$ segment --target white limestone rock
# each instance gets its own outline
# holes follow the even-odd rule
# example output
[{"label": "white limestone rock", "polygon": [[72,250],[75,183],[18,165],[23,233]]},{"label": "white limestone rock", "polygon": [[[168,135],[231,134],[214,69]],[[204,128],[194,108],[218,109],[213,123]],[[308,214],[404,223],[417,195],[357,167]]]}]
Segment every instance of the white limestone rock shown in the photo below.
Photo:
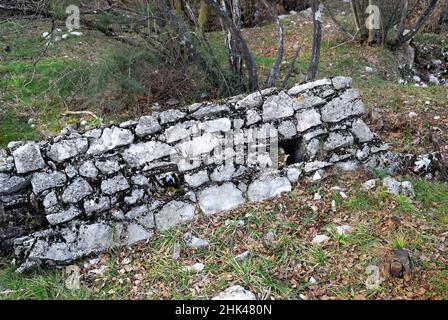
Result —
[{"label": "white limestone rock", "polygon": [[271,176],[267,176],[259,178],[249,185],[247,193],[250,202],[256,202],[272,198],[277,196],[285,192],[288,192],[292,190],[291,184],[287,177]]},{"label": "white limestone rock", "polygon": [[212,186],[205,189],[199,192],[198,199],[199,204],[202,211],[207,215],[217,213],[223,211],[233,210],[243,204],[244,204],[244,198],[242,192],[234,184],[230,183],[226,183],[220,186]]}]

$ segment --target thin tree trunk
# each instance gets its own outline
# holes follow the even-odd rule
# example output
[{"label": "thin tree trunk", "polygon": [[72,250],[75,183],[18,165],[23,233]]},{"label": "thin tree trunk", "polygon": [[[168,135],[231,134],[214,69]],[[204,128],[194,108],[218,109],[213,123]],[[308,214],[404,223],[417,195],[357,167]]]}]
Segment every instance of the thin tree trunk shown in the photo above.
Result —
[{"label": "thin tree trunk", "polygon": [[430,16],[435,8],[439,0],[431,0],[431,1],[426,9],[414,26],[406,35],[402,34],[397,37],[396,39],[389,43],[389,46],[393,49],[395,49],[399,47],[413,38],[421,28]]},{"label": "thin tree trunk", "polygon": [[322,19],[321,14],[319,10],[319,0],[312,0],[311,4],[313,20],[314,27],[313,44],[311,60],[306,80],[308,81],[312,81],[316,79],[320,58],[321,43],[323,30],[322,27]]},{"label": "thin tree trunk", "polygon": [[278,16],[277,10],[270,4],[269,4],[267,0],[261,0],[264,5],[271,11],[271,13],[275,20],[278,30],[278,46],[279,46],[277,54],[276,61],[272,67],[267,78],[266,83],[266,87],[273,87],[275,84],[275,82],[278,77],[283,59],[284,51],[284,33],[283,26]]},{"label": "thin tree trunk", "polygon": [[258,79],[258,72],[257,67],[255,63],[248,47],[240,32],[234,23],[226,13],[221,7],[219,3],[214,0],[206,0],[207,2],[215,11],[222,19],[223,23],[226,27],[232,34],[235,39],[245,61],[248,73],[249,90],[253,92],[258,90],[259,86]]},{"label": "thin tree trunk", "polygon": [[177,18],[171,11],[165,0],[156,0],[158,6],[162,12],[173,28],[179,36],[181,42],[186,48],[190,54],[199,66],[207,75],[210,82],[217,88],[219,87],[218,75],[210,68],[205,60],[199,53],[196,49],[188,35],[187,31],[184,29],[178,21]]}]

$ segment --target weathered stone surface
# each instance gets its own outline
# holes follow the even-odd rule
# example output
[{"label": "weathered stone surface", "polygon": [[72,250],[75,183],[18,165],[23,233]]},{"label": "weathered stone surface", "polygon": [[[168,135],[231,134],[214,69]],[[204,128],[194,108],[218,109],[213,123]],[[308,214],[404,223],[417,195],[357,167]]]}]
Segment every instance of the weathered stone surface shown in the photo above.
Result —
[{"label": "weathered stone surface", "polygon": [[321,161],[312,161],[314,162],[309,162],[305,164],[304,169],[305,173],[311,173],[317,170],[323,169],[324,168],[329,167],[333,164],[332,163]]},{"label": "weathered stone surface", "polygon": [[194,206],[188,203],[179,201],[172,201],[167,204],[158,212],[155,215],[156,226],[158,230],[166,230],[171,227],[189,222],[194,218],[195,214],[195,210]]},{"label": "weathered stone surface", "polygon": [[262,119],[260,115],[255,110],[249,109],[246,113],[246,125],[250,126],[251,125],[255,124],[261,121]]},{"label": "weathered stone surface", "polygon": [[130,195],[124,198],[124,202],[129,205],[133,205],[140,201],[140,200],[144,198],[145,194],[145,191],[141,189],[133,189]]},{"label": "weathered stone surface", "polygon": [[219,118],[221,119],[217,119],[208,121],[202,123],[198,126],[200,130],[202,130],[208,133],[225,132],[226,132],[230,131],[231,127],[231,122],[229,118]]},{"label": "weathered stone surface", "polygon": [[53,161],[60,162],[73,158],[77,156],[86,152],[88,148],[89,144],[87,139],[83,138],[78,139],[64,140],[60,142],[55,143],[52,145],[46,155],[51,158]]},{"label": "weathered stone surface", "polygon": [[138,137],[144,137],[154,133],[158,132],[162,129],[158,121],[155,117],[149,116],[145,116],[141,117],[136,127],[135,132]]},{"label": "weathered stone surface", "polygon": [[334,77],[332,80],[333,85],[336,90],[339,90],[351,87],[352,85],[352,79],[348,77],[336,76],[338,77]]},{"label": "weathered stone surface", "polygon": [[219,182],[222,182],[231,180],[236,170],[233,164],[231,165],[221,165],[215,168],[215,169],[210,176],[211,180]]},{"label": "weathered stone surface", "polygon": [[197,237],[192,234],[192,233],[189,232],[185,234],[184,235],[183,237],[186,247],[191,248],[196,248],[194,249],[201,248],[206,248],[210,245],[208,241]]},{"label": "weathered stone surface", "polygon": [[172,147],[166,144],[160,142],[154,141],[150,141],[146,143],[141,143],[135,144],[128,148],[123,154],[123,158],[128,165],[132,167],[138,167],[169,155],[173,151]]},{"label": "weathered stone surface", "polygon": [[390,177],[387,177],[383,179],[383,186],[386,187],[387,191],[391,193],[392,194],[396,195],[400,194],[401,183],[395,179]]},{"label": "weathered stone surface", "polygon": [[134,136],[130,130],[116,127],[110,128],[105,128],[100,138],[93,141],[90,147],[87,152],[90,155],[99,155],[109,151],[113,150],[118,147],[125,146],[131,144],[134,140]]},{"label": "weathered stone surface", "polygon": [[328,139],[325,141],[324,145],[324,149],[328,151],[330,151],[334,150],[338,148],[349,146],[353,144],[354,143],[354,139],[352,135],[348,133],[331,132],[329,135]]},{"label": "weathered stone surface", "polygon": [[185,121],[187,122],[180,123],[170,127],[169,128],[165,130],[165,138],[167,143],[170,143],[178,141],[187,138],[191,136],[195,133],[199,131],[199,122],[197,121]]},{"label": "weathered stone surface", "polygon": [[285,121],[281,123],[280,123],[278,127],[278,130],[281,135],[285,138],[288,139],[296,135],[297,133],[297,131],[296,126],[293,121]]},{"label": "weathered stone surface", "polygon": [[111,204],[110,199],[111,198],[102,196],[101,197],[88,200],[87,199],[84,203],[84,209],[87,214],[98,213],[103,212],[111,208]]},{"label": "weathered stone surface", "polygon": [[230,287],[220,294],[212,299],[213,300],[257,300],[255,295],[251,292],[238,285],[235,285]]},{"label": "weathered stone surface", "polygon": [[207,105],[202,107],[192,114],[192,117],[199,120],[205,117],[209,117],[214,116],[221,114],[225,114],[230,112],[230,109],[225,105],[220,105],[207,104]]},{"label": "weathered stone surface", "polygon": [[86,161],[80,166],[79,170],[79,174],[84,177],[93,179],[97,178],[97,177],[99,173],[98,169],[96,168],[93,162],[94,161]]},{"label": "weathered stone surface", "polygon": [[44,191],[53,188],[63,186],[67,180],[66,174],[59,172],[44,173],[38,172],[33,174],[31,181],[32,186],[34,194],[38,194]]},{"label": "weathered stone surface", "polygon": [[262,95],[258,92],[256,92],[249,95],[243,99],[236,103],[235,107],[237,110],[246,108],[250,109],[260,107],[263,103],[263,99]]},{"label": "weathered stone surface", "polygon": [[288,117],[292,116],[294,113],[295,103],[293,99],[282,91],[279,95],[270,97],[267,99],[263,105],[263,120],[266,121]]},{"label": "weathered stone surface", "polygon": [[321,79],[323,80],[318,80],[314,82],[311,82],[295,86],[288,91],[288,94],[292,96],[296,96],[308,91],[322,86],[331,85],[331,80],[329,79]]},{"label": "weathered stone surface", "polygon": [[119,225],[117,225],[113,228],[105,223],[95,223],[88,225],[82,225],[79,230],[78,242],[77,249],[82,252],[86,252],[90,253],[103,251],[111,247],[116,243],[120,236],[122,231]]},{"label": "weathered stone surface", "polygon": [[365,108],[363,102],[359,99],[359,95],[358,90],[350,89],[345,92],[339,97],[331,101],[321,108],[321,114],[323,122],[335,123],[354,116],[359,116],[365,114]]},{"label": "weathered stone surface", "polygon": [[130,188],[129,182],[127,180],[122,174],[119,174],[109,179],[101,181],[101,191],[106,194],[109,195],[113,195],[119,192],[126,190]]},{"label": "weathered stone surface", "polygon": [[323,105],[327,102],[325,100],[317,96],[306,96],[303,100],[303,101],[298,103],[295,107],[295,110],[305,109],[318,107]]},{"label": "weathered stone surface", "polygon": [[153,231],[149,231],[140,225],[136,223],[132,223],[127,226],[127,232],[126,230],[127,238],[127,245],[131,245],[138,242],[146,240],[152,238],[153,235]]},{"label": "weathered stone surface", "polygon": [[296,114],[297,124],[297,131],[299,132],[303,132],[313,127],[320,125],[322,122],[319,114],[316,110],[312,109],[307,109],[305,110],[300,112]]},{"label": "weathered stone surface", "polygon": [[362,143],[370,141],[375,137],[369,128],[364,122],[362,119],[357,119],[353,122],[352,126],[352,130],[351,131],[358,140],[358,141]]},{"label": "weathered stone surface", "polygon": [[188,174],[187,173],[184,177],[185,181],[189,186],[194,188],[197,187],[198,187],[207,182],[210,181],[209,178],[208,174],[206,170],[203,170],[196,173]]},{"label": "weathered stone surface", "polygon": [[162,124],[171,123],[171,122],[175,122],[180,119],[184,118],[187,114],[179,110],[173,109],[162,112],[159,116],[161,125]]},{"label": "weathered stone surface", "polygon": [[16,169],[19,174],[27,173],[30,172],[42,169],[46,167],[46,165],[42,157],[40,149],[38,145],[34,143],[28,143],[19,147],[12,152],[14,159]]},{"label": "weathered stone surface", "polygon": [[43,203],[44,207],[48,209],[49,208],[56,206],[58,204],[58,200],[57,196],[55,192],[50,192],[49,194],[45,196]]},{"label": "weathered stone surface", "polygon": [[99,160],[95,161],[95,165],[99,170],[102,174],[109,175],[113,174],[119,171],[120,171],[121,167],[118,161],[114,159],[107,159],[105,160]]},{"label": "weathered stone surface", "polygon": [[0,173],[0,195],[6,195],[10,194],[15,193],[25,188],[26,188],[30,181],[22,177],[12,176],[11,178],[10,176],[6,174]]},{"label": "weathered stone surface", "polygon": [[67,187],[62,195],[62,199],[64,203],[76,203],[80,201],[89,195],[93,193],[93,190],[89,183],[85,180],[81,178],[78,178],[72,183]]},{"label": "weathered stone surface", "polygon": [[288,192],[292,190],[291,182],[285,177],[266,176],[268,177],[263,177],[255,181],[249,185],[247,194],[250,202],[256,202],[272,198],[277,196],[284,192]]},{"label": "weathered stone surface", "polygon": [[242,192],[232,183],[226,183],[220,186],[212,186],[205,189],[200,192],[198,196],[198,200],[201,210],[206,214],[212,214],[224,211],[232,210],[245,203]]},{"label": "weathered stone surface", "polygon": [[64,223],[72,220],[81,214],[81,211],[75,207],[74,206],[70,206],[67,210],[60,211],[60,212],[48,215],[46,217],[48,221],[51,225],[56,225]]}]

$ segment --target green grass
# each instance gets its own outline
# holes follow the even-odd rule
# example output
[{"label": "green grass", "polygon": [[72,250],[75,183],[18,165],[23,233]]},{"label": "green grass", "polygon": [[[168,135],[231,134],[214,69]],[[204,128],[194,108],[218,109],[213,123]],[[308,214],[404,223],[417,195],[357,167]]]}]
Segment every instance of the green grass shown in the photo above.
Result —
[{"label": "green grass", "polygon": [[10,112],[4,114],[0,114],[0,148],[4,148],[8,143],[12,141],[29,140],[33,140],[37,138],[37,134],[36,130],[32,128],[28,123],[28,119],[24,117],[18,117]]},{"label": "green grass", "polygon": [[89,299],[94,296],[94,292],[84,287],[78,290],[69,290],[65,287],[63,278],[60,271],[54,270],[37,270],[25,275],[20,275],[14,272],[14,268],[8,267],[0,268],[0,300],[4,299],[19,300],[50,300],[59,299],[63,300],[82,299]]}]

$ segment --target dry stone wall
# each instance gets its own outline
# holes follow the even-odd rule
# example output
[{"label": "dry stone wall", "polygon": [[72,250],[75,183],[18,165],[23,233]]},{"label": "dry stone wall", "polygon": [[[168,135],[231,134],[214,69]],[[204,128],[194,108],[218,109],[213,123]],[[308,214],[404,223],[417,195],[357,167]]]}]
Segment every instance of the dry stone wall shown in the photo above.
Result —
[{"label": "dry stone wall", "polygon": [[[362,119],[365,109],[359,92],[352,88],[350,78],[336,77],[296,86],[285,92],[273,88],[250,94],[231,98],[218,103],[197,103],[180,110],[169,110],[142,117],[138,120],[83,132],[66,132],[47,141],[10,143],[5,151],[0,149],[0,247],[3,255],[13,253],[20,272],[34,266],[67,264],[76,259],[106,250],[111,247],[128,245],[153,237],[155,232],[193,221],[200,214],[209,215],[239,207],[248,201],[255,202],[271,198],[288,191],[302,179],[321,179],[327,169],[333,167],[350,170],[365,166],[393,171],[401,164],[376,134],[372,133]],[[266,133],[267,153],[252,152],[254,133]],[[285,162],[276,169],[274,141],[284,152]],[[219,142],[233,140],[223,147]]]}]

